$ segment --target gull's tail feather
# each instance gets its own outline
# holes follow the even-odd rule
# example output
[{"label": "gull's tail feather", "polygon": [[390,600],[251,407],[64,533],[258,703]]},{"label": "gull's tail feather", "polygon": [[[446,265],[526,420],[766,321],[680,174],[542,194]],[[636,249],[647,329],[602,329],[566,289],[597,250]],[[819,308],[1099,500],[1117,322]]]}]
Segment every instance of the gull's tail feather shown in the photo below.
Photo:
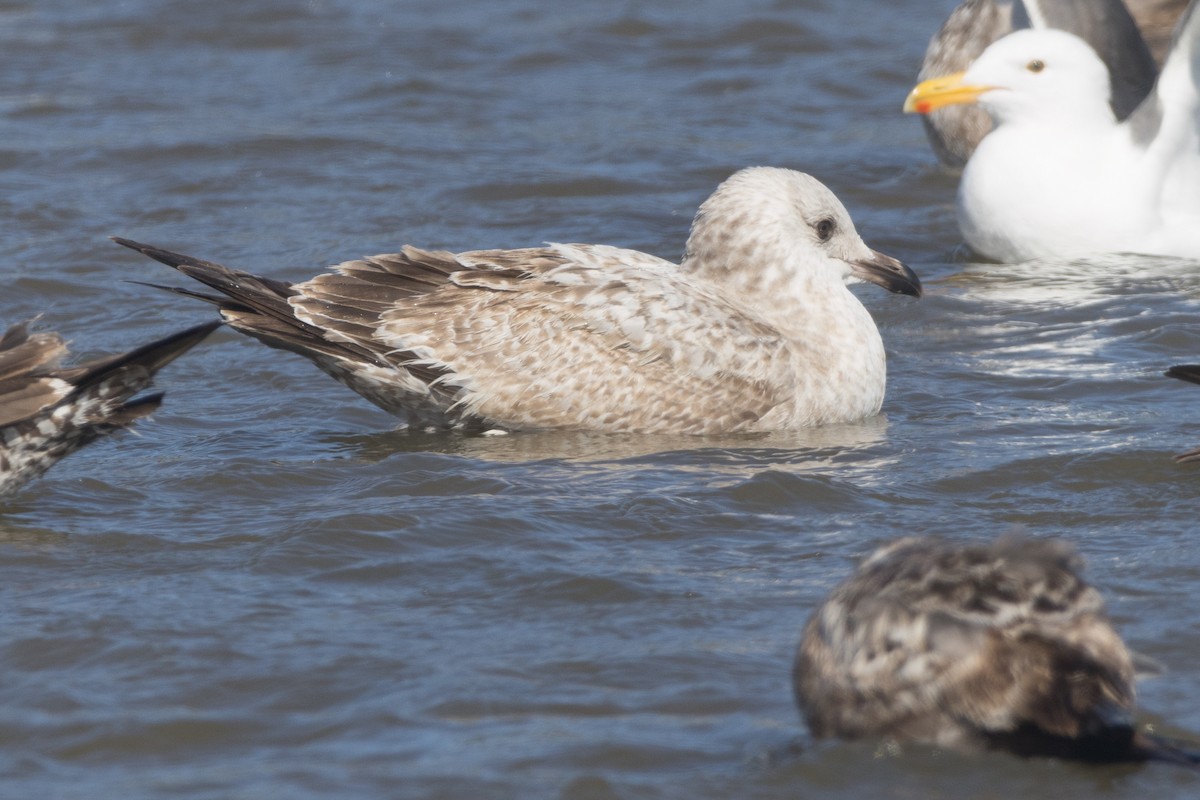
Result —
[{"label": "gull's tail feather", "polygon": [[216,305],[231,326],[271,346],[299,354],[319,362],[322,357],[383,365],[383,361],[377,353],[352,343],[330,341],[321,329],[296,317],[289,299],[297,295],[297,291],[288,283],[256,275],[154,246],[119,237],[111,237],[113,241],[169,266],[219,292],[221,297],[181,288],[149,283],[145,285]]},{"label": "gull's tail feather", "polygon": [[[1200,365],[1194,364],[1184,364],[1182,365],[1175,365],[1166,370],[1163,374],[1169,377],[1192,383],[1200,384]],[[1175,461],[1179,463],[1187,463],[1200,460],[1200,447],[1174,456]]]},{"label": "gull's tail feather", "polygon": [[1142,732],[1134,734],[1133,747],[1143,760],[1165,762],[1187,767],[1194,770],[1200,770],[1200,750],[1194,742],[1189,742]]},{"label": "gull's tail feather", "polygon": [[1200,365],[1190,364],[1171,366],[1163,375],[1188,382],[1200,384]]},{"label": "gull's tail feather", "polygon": [[97,359],[72,367],[59,367],[59,361],[68,353],[65,341],[55,333],[29,334],[28,322],[11,327],[0,339],[0,497],[7,496],[72,452],[102,436],[123,429],[154,412],[161,405],[163,393],[134,396],[149,386],[158,371],[197,344],[221,324],[218,320],[189,328],[122,354]]}]

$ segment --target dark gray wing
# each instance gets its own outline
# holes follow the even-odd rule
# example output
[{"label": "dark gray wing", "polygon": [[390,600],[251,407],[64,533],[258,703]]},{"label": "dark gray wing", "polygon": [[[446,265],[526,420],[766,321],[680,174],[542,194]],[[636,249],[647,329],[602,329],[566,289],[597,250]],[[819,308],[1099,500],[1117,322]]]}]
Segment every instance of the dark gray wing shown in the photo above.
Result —
[{"label": "dark gray wing", "polygon": [[[1012,31],[1013,3],[993,0],[967,0],[953,11],[930,41],[917,78],[921,81],[965,70],[989,44]],[[973,105],[954,105],[921,116],[930,144],[941,162],[952,167],[963,167],[981,139],[991,130],[992,124],[986,112]]]},{"label": "dark gray wing", "polygon": [[[1196,14],[1196,1],[1192,0],[1178,21],[1161,74],[1152,91],[1128,119],[1135,142],[1147,150],[1157,141],[1178,141],[1180,137],[1194,139],[1196,130],[1200,125],[1200,105],[1197,88],[1200,84],[1200,14]],[[1163,154],[1163,158],[1169,158],[1171,154]]]},{"label": "dark gray wing", "polygon": [[1112,80],[1112,107],[1119,120],[1127,118],[1151,92],[1158,72],[1157,66],[1148,46],[1132,16],[1121,0],[1016,0],[1012,16],[1014,29],[1030,27],[1059,29],[1075,34],[1089,43],[1107,65]]},{"label": "dark gray wing", "polygon": [[1180,17],[1188,5],[1189,0],[1127,0],[1126,4],[1150,50],[1157,64],[1161,66],[1169,49],[1173,32]]}]

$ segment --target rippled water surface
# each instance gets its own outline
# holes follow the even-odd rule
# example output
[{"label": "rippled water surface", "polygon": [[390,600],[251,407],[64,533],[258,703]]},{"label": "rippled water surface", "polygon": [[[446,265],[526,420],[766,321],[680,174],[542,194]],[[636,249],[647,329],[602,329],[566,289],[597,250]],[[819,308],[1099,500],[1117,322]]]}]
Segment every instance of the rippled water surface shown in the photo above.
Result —
[{"label": "rippled water surface", "polygon": [[937,169],[916,121],[898,113],[927,39],[953,2],[431,2],[111,0],[93,3],[0,1],[1,321],[39,314],[83,352],[113,351],[207,318],[211,309],[127,281],[175,281],[169,270],[107,242],[116,233],[294,281],[335,262],[412,243],[450,250],[591,240],[677,256],[695,207],[725,175],[746,164],[776,164],[811,171],[842,196],[868,243],[913,265],[928,285],[923,301],[862,289],[888,345],[890,388],[883,415],[862,424],[760,438],[658,438],[552,433],[491,437],[396,434],[389,418],[303,362],[225,330],[162,374],[168,403],[140,434],[102,443],[76,455],[24,492],[0,517],[0,773],[4,797],[107,798],[560,797],[564,798],[897,797],[1196,797],[1200,778],[1172,767],[1095,768],[999,755],[970,757],[808,741],[789,694],[790,656],[807,613],[860,556],[888,537],[924,531],[967,540],[1019,529],[1076,540],[1129,643],[1167,668],[1141,686],[1142,721],[1170,734],[1200,731],[1198,467],[1174,464],[1171,454],[1200,444],[1200,391],[1161,377],[1164,367],[1200,357],[1200,266],[1193,262],[1128,258],[1008,267],[963,262],[951,210],[955,178]]}]

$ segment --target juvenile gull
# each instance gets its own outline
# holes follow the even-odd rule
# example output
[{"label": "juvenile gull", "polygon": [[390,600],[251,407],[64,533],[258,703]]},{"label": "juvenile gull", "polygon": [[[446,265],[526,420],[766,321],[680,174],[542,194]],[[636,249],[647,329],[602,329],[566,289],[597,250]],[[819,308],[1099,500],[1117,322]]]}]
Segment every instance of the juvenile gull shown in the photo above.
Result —
[{"label": "juvenile gull", "polygon": [[[929,43],[918,77],[918,82],[965,70],[992,42],[1020,28],[1054,28],[1073,33],[1088,42],[1104,61],[1112,77],[1112,107],[1118,119],[1125,119],[1150,92],[1159,67],[1164,59],[1173,26],[1186,5],[1188,0],[1138,0],[1127,7],[1119,0],[967,0],[953,11]],[[955,105],[937,110],[922,118],[930,144],[941,161],[951,167],[962,167],[992,125],[987,113],[974,106]]]},{"label": "juvenile gull", "polygon": [[[1170,377],[1196,384],[1200,384],[1200,365],[1192,364],[1176,365],[1169,368],[1164,374]],[[1200,460],[1200,447],[1175,456],[1175,460],[1180,463]]]},{"label": "juvenile gull", "polygon": [[410,426],[481,429],[577,428],[610,431],[701,434],[786,429],[858,420],[878,413],[885,387],[885,351],[872,317],[845,285],[866,280],[896,292],[920,296],[920,281],[903,263],[867,248],[839,200],[815,178],[790,170],[760,167],[740,171],[727,180],[699,207],[680,266],[641,252],[600,245],[552,244],[535,248],[454,253],[405,247],[400,253],[347,262],[309,281],[291,285],[123,239],[115,239],[222,292],[223,298],[176,290],[215,303],[231,326],[270,345],[297,353]]},{"label": "juvenile gull", "polygon": [[1009,535],[989,544],[956,545],[933,538],[904,538],[877,549],[834,591],[808,622],[794,662],[793,681],[797,702],[815,737],[884,737],[958,750],[1001,749],[1023,755],[1048,755],[1094,761],[1163,759],[1191,763],[1193,757],[1135,730],[1131,715],[1135,699],[1133,658],[1106,616],[1101,595],[1080,576],[1081,563],[1069,544]]},{"label": "juvenile gull", "polygon": [[106,357],[72,367],[60,367],[59,362],[67,353],[67,345],[57,333],[29,333],[29,322],[11,326],[0,339],[0,500],[12,494],[29,480],[42,474],[62,458],[102,436],[121,430],[158,409],[162,399],[161,393],[134,398],[135,394],[149,386],[156,372],[205,338],[220,322],[215,322],[193,327],[121,355]]},{"label": "juvenile gull", "polygon": [[1118,252],[1200,257],[1200,96],[1196,85],[1200,67],[1200,17],[1192,4],[1184,14],[1162,72],[1153,91],[1125,122],[1117,122],[1109,105],[1109,74],[1095,52],[1076,36],[1057,30],[1021,30],[995,42],[965,72],[921,83],[910,94],[904,110],[927,113],[947,105],[977,102],[990,113],[997,126],[980,144],[964,170],[958,192],[958,221],[966,244],[983,256],[1006,262]]}]

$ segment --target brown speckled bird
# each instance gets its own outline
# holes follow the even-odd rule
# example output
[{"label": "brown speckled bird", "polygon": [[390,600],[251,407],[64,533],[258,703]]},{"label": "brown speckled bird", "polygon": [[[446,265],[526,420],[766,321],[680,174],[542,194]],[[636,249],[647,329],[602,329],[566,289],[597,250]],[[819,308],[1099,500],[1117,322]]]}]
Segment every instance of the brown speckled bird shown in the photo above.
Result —
[{"label": "brown speckled bird", "polygon": [[958,750],[1001,749],[1023,755],[1048,755],[1094,761],[1162,759],[1191,764],[1194,757],[1137,731],[1131,718],[1135,700],[1133,658],[1105,613],[1102,598],[1080,575],[1081,563],[1073,549],[1063,542],[1012,535],[988,544],[954,544],[934,538],[904,538],[877,549],[828,598],[807,623],[793,666],[793,684],[798,705],[815,737],[883,737]]},{"label": "brown speckled bird", "polygon": [[846,284],[868,280],[894,292],[920,296],[920,282],[910,269],[864,244],[843,205],[819,180],[792,170],[760,167],[742,170],[722,183],[696,214],[681,265],[641,252],[600,245],[554,244],[533,248],[455,253],[414,249],[342,263],[331,273],[292,285],[124,239],[116,241],[194,277],[224,296],[174,290],[215,303],[230,326],[269,345],[298,353],[367,399],[400,418],[402,426],[499,430],[568,428],[621,432],[706,434],[779,430],[861,420],[880,411],[886,374],[883,344],[872,317]]},{"label": "brown speckled bird", "polygon": [[162,399],[161,393],[135,398],[136,394],[149,386],[156,372],[205,338],[220,322],[215,322],[193,327],[121,355],[98,359],[72,367],[61,367],[59,361],[68,354],[65,341],[53,332],[29,333],[29,322],[11,326],[0,339],[0,499],[12,495],[26,482],[38,476],[72,452],[102,436],[121,430],[158,409]]}]

